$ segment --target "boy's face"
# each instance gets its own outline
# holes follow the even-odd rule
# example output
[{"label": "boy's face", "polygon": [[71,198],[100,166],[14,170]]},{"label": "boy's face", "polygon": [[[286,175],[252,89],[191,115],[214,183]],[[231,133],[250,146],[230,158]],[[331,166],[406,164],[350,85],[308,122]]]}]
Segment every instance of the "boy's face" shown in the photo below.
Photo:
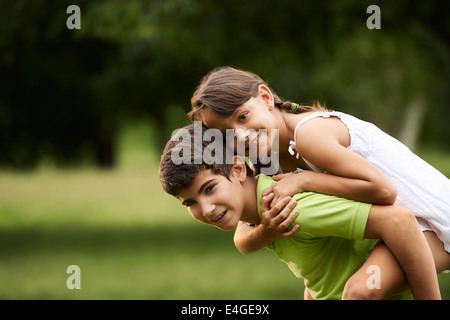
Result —
[{"label": "boy's face", "polygon": [[241,182],[242,177],[234,171],[234,166],[230,174],[230,181],[225,176],[215,174],[210,170],[203,170],[195,177],[191,186],[181,192],[178,196],[183,205],[187,206],[190,213],[195,219],[207,224],[215,226],[225,231],[231,230],[236,227],[245,209],[245,194]]}]

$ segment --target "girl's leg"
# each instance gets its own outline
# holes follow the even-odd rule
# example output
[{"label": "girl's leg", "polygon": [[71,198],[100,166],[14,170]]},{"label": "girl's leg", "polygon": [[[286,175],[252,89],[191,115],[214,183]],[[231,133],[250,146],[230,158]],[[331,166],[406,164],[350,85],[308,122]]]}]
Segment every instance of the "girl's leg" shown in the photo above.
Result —
[{"label": "girl's leg", "polygon": [[450,254],[444,250],[444,246],[435,233],[431,231],[425,231],[424,233],[433,255],[436,267],[437,273],[439,273],[445,270],[450,270]]},{"label": "girl's leg", "polygon": [[[418,223],[412,212],[404,208],[396,206],[388,206],[372,205],[367,222],[364,237],[370,239],[382,239],[389,250],[385,250],[385,252],[391,252],[401,267],[407,278],[415,299],[435,299],[440,300],[441,298],[437,276],[432,252],[422,231],[421,231]],[[375,260],[372,264],[381,268],[385,261],[380,259],[380,261]],[[387,269],[382,272],[382,276],[388,275],[391,270]]]},{"label": "girl's leg", "polygon": [[314,300],[314,299],[311,295],[308,289],[309,288],[305,288],[304,293],[304,300]]},{"label": "girl's leg", "polygon": [[[358,299],[362,300],[377,299],[386,299],[396,294],[403,292],[409,288],[405,275],[397,261],[387,247],[380,241],[373,250],[369,257],[363,265],[348,281],[344,289],[343,299]],[[435,233],[431,231],[425,231],[424,235],[431,249],[435,263],[437,273],[450,269],[450,254],[444,250],[443,244],[437,237]],[[373,265],[380,267],[374,271],[379,271],[380,281],[379,289],[373,287],[370,277],[377,276],[373,273]]]},{"label": "girl's leg", "polygon": [[395,258],[383,242],[381,240],[375,247],[368,258],[358,271],[348,280],[345,287],[342,299],[347,300],[379,300],[386,299],[394,295],[405,291],[409,288],[405,274]]}]

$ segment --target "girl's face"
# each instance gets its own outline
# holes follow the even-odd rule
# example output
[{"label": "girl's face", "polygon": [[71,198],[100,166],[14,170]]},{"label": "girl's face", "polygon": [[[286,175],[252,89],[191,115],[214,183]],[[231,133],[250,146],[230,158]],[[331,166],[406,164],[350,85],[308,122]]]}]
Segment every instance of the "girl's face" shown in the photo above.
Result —
[{"label": "girl's face", "polygon": [[245,148],[245,155],[249,155],[270,156],[274,142],[278,137],[276,133],[278,128],[277,122],[272,111],[274,107],[273,97],[268,88],[261,85],[258,96],[250,98],[246,103],[236,109],[232,115],[228,117],[223,117],[219,116],[207,108],[202,114],[203,123],[209,128],[215,128],[221,131],[223,135],[231,133],[226,131],[231,128],[238,141],[234,145],[234,150],[239,151],[236,147],[240,144],[244,144]]}]

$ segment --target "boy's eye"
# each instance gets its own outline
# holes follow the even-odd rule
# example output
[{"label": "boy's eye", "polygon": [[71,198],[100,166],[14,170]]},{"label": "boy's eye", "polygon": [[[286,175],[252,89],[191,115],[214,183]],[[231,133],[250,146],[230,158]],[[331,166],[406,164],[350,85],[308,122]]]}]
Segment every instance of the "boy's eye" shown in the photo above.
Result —
[{"label": "boy's eye", "polygon": [[244,121],[246,118],[248,113],[246,112],[242,113],[239,117],[239,121]]},{"label": "boy's eye", "polygon": [[205,188],[205,192],[207,193],[211,192],[214,187],[214,185],[211,185]]},{"label": "boy's eye", "polygon": [[187,201],[184,203],[186,207],[189,207],[194,204],[194,201],[192,200],[188,200],[190,201]]}]

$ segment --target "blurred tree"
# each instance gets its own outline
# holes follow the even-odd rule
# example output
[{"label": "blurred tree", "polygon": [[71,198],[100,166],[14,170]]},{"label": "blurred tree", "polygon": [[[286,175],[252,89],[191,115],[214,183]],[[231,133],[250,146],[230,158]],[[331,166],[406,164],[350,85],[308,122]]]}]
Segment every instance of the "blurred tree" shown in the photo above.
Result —
[{"label": "blurred tree", "polygon": [[[421,138],[449,146],[450,136],[448,103],[449,99],[448,81],[450,72],[448,2],[400,1],[301,1],[281,0],[277,1],[141,0],[67,1],[33,0],[0,0],[0,85],[0,165],[15,167],[33,167],[44,157],[49,157],[61,164],[94,161],[102,167],[114,166],[117,134],[123,123],[135,119],[156,118],[161,147],[174,129],[188,121],[182,113],[188,111],[190,97],[201,77],[213,68],[222,65],[232,65],[258,73],[284,98],[308,104],[317,99],[333,108],[349,112],[378,124],[394,135],[410,136],[412,142]],[[381,7],[381,30],[369,30],[366,26],[366,9],[372,3]],[[65,23],[68,16],[66,9],[72,3],[81,7],[81,30],[68,30]],[[424,130],[410,130],[418,127]]]},{"label": "blurred tree", "polygon": [[382,14],[385,19],[381,30],[369,31],[363,26],[354,28],[334,45],[334,50],[326,56],[325,62],[317,69],[313,77],[317,87],[327,92],[328,99],[333,100],[333,106],[372,121],[403,141],[413,149],[417,146],[420,133],[423,133],[423,139],[436,140],[448,145],[449,131],[443,136],[432,135],[430,131],[421,131],[427,123],[436,123],[436,114],[445,119],[450,120],[450,111],[437,106],[445,106],[448,99],[448,80],[450,73],[450,59],[448,44],[445,40],[445,33],[450,30],[442,23],[443,19],[437,19],[431,23],[428,16],[432,11],[438,18],[442,13],[436,3],[414,3],[418,6],[402,6],[397,2],[390,6],[383,6]]},{"label": "blurred tree", "polygon": [[[43,156],[53,158],[57,164],[79,163],[81,159],[95,159],[99,165],[107,167],[114,164],[114,136],[116,131],[114,119],[104,105],[99,104],[98,96],[90,83],[92,78],[103,71],[108,57],[114,54],[116,48],[113,44],[100,39],[73,39],[73,32],[66,28],[68,2],[58,2],[43,0],[34,1],[0,1],[0,18],[2,25],[0,32],[0,82],[1,86],[0,97],[0,165],[22,168],[34,167]],[[88,1],[78,1],[82,7]]]}]

